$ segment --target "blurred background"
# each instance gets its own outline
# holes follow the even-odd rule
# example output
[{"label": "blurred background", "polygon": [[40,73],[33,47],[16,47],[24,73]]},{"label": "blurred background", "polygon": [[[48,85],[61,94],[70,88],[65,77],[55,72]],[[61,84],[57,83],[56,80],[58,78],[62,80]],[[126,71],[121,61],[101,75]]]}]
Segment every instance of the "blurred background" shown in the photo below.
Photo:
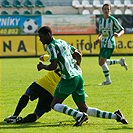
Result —
[{"label": "blurred background", "polygon": [[102,14],[102,9],[103,4],[107,3],[111,4],[112,9],[111,10],[111,14],[118,20],[125,30],[125,34],[119,38],[116,39],[117,46],[115,52],[114,50],[114,55],[133,55],[133,0],[0,0],[0,57],[30,57],[30,56],[34,57],[39,56],[46,53],[46,47],[41,44],[37,35],[37,31],[41,26],[46,25],[51,27],[55,38],[60,38],[65,40],[77,48],[85,55],[98,55],[99,51],[100,45],[95,45],[94,42],[96,40],[98,33],[98,21]]}]

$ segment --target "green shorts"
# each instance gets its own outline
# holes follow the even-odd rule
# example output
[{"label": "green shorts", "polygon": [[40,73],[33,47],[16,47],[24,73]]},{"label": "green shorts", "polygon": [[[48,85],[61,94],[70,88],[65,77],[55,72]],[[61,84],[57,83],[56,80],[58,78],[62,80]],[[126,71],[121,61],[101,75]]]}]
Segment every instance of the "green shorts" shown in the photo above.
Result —
[{"label": "green shorts", "polygon": [[114,48],[102,48],[100,49],[99,58],[102,57],[107,58],[105,59],[110,59],[110,57],[111,57],[114,50]]},{"label": "green shorts", "polygon": [[55,91],[54,96],[58,98],[60,98],[64,100],[65,99],[71,94],[72,94],[73,99],[75,103],[84,102],[85,102],[85,98],[84,87],[84,81],[81,75],[77,76],[71,79],[65,80],[67,79],[61,79],[61,80],[58,85]]}]

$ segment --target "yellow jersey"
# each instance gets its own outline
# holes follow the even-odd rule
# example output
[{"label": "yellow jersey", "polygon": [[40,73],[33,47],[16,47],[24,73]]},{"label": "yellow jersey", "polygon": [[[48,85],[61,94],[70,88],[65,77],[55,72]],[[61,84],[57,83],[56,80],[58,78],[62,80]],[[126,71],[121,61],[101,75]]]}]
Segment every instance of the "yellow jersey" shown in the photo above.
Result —
[{"label": "yellow jersey", "polygon": [[57,69],[53,71],[47,71],[49,72],[42,77],[36,80],[36,83],[45,89],[52,95],[54,95],[54,92],[61,78],[61,74],[59,69]]}]

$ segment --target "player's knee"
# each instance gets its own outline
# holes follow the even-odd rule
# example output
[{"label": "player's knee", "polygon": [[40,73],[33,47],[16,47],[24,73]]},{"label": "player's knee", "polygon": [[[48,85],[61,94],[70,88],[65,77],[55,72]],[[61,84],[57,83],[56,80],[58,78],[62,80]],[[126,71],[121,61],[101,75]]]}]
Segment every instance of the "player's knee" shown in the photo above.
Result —
[{"label": "player's knee", "polygon": [[39,117],[40,117],[45,113],[50,111],[52,109],[50,107],[46,109],[42,109],[42,110],[37,108],[37,110],[36,108],[34,113]]},{"label": "player's knee", "polygon": [[82,112],[87,112],[87,109],[89,109],[85,106],[78,106],[79,110]]},{"label": "player's knee", "polygon": [[38,119],[37,118],[36,114],[32,113],[34,114],[29,114],[24,118],[22,119],[21,123],[27,123],[34,122]]},{"label": "player's knee", "polygon": [[107,58],[100,58],[99,60],[99,64],[101,67],[104,63],[105,65],[106,59]]},{"label": "player's knee", "polygon": [[99,60],[99,66],[101,66],[105,63],[103,61]]},{"label": "player's knee", "polygon": [[40,118],[40,115],[39,117],[37,113],[36,115],[35,111],[34,113],[36,116],[36,120]]},{"label": "player's knee", "polygon": [[22,95],[29,97],[30,97],[30,95],[26,93]]},{"label": "player's knee", "polygon": [[28,87],[25,93],[25,95],[31,96],[29,95],[31,94],[30,87]]}]

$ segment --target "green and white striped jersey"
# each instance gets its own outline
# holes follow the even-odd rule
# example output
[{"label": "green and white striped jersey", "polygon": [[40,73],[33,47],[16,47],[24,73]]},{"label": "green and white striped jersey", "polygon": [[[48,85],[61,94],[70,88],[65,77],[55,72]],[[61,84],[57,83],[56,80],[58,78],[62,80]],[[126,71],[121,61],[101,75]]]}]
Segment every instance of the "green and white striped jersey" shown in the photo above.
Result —
[{"label": "green and white striped jersey", "polygon": [[75,62],[72,56],[72,55],[76,49],[72,46],[63,40],[59,39],[53,39],[53,41],[49,44],[48,45],[47,49],[50,55],[50,61],[53,60],[57,60],[58,63],[61,71],[61,77],[64,79],[70,79],[81,74],[79,72],[74,66],[74,64]]},{"label": "green and white striped jersey", "polygon": [[122,30],[124,29],[120,24],[117,19],[112,16],[108,16],[110,17],[106,19],[103,18],[105,17],[101,17],[99,20],[99,33],[103,34],[102,35],[101,46],[101,48],[115,48],[116,46],[116,44],[114,34],[115,32],[118,33]]}]

